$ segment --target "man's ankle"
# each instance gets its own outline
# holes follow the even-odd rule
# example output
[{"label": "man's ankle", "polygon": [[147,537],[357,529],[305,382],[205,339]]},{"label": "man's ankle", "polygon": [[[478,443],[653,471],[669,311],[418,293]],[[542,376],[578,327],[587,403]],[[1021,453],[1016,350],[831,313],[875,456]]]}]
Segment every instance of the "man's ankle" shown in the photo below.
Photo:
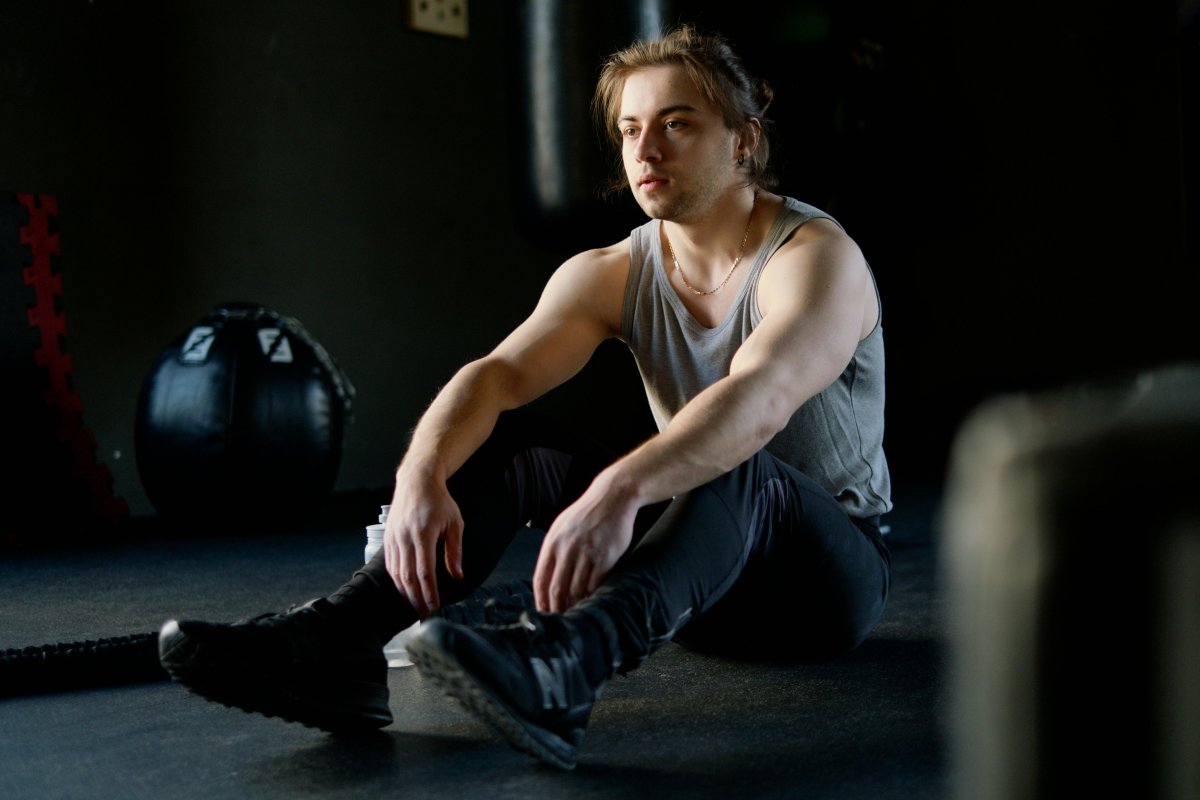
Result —
[{"label": "man's ankle", "polygon": [[326,610],[330,617],[351,626],[367,631],[384,643],[417,621],[417,614],[388,578],[387,585],[381,585],[380,577],[359,569],[352,579],[326,598]]},{"label": "man's ankle", "polygon": [[611,619],[602,609],[592,607],[585,609],[574,609],[564,614],[564,621],[575,630],[581,643],[580,662],[590,685],[598,687],[610,679],[623,661],[616,628]]}]

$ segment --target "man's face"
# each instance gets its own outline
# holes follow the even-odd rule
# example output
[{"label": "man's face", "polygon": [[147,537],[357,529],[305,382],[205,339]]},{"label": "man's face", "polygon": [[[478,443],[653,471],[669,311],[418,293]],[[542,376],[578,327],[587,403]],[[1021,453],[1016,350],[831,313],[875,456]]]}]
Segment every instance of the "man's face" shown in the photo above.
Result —
[{"label": "man's face", "polygon": [[738,137],[726,127],[720,114],[700,93],[682,67],[672,65],[642,69],[629,75],[624,83],[618,122],[622,138],[623,164],[635,199],[648,216],[683,223],[695,221],[709,211],[720,197],[738,183],[735,166]]}]

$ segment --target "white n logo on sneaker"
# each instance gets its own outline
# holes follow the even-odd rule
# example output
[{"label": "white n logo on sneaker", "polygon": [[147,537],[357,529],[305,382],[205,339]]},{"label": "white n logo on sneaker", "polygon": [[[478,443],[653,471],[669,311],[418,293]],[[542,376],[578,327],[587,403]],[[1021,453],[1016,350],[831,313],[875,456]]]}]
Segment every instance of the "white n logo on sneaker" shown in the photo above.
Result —
[{"label": "white n logo on sneaker", "polygon": [[555,708],[567,709],[568,705],[566,681],[566,669],[562,659],[555,657],[548,661],[537,657],[531,657],[530,662],[539,685],[542,691],[543,709],[549,710]]}]

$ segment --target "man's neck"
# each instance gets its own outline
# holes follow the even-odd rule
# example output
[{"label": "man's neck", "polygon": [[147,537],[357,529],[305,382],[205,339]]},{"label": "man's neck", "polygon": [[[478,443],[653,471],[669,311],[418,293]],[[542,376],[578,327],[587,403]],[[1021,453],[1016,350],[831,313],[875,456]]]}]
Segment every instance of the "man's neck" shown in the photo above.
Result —
[{"label": "man's neck", "polygon": [[664,228],[675,257],[684,264],[684,269],[701,281],[714,276],[720,280],[733,260],[750,248],[754,223],[760,219],[760,207],[763,203],[763,193],[753,186],[732,189],[701,216],[684,221],[664,220]]}]

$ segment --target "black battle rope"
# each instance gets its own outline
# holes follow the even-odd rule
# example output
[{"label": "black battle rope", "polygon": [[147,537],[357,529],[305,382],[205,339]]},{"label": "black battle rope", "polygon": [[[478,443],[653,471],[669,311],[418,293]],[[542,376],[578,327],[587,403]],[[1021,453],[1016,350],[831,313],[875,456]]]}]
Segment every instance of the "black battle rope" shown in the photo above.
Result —
[{"label": "black battle rope", "polygon": [[6,697],[168,680],[168,676],[159,661],[157,632],[64,643],[57,643],[0,651],[0,697]]},{"label": "black battle rope", "polygon": [[[0,698],[169,680],[159,661],[158,632],[152,632],[90,640],[8,649],[0,652]],[[467,600],[438,610],[435,615],[460,624],[509,624],[518,620],[522,612],[534,608],[532,583],[524,578],[486,584],[475,591]]]}]

